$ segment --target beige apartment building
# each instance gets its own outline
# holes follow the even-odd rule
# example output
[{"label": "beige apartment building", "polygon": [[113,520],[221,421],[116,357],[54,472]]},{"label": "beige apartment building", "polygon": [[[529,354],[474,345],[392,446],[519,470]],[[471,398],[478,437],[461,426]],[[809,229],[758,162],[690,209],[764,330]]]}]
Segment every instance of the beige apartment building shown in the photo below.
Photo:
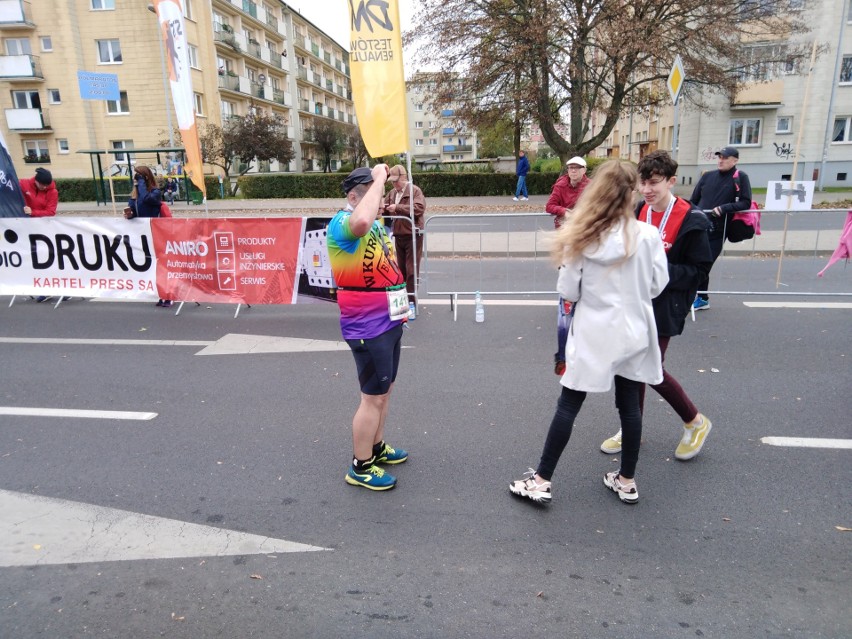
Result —
[{"label": "beige apartment building", "polygon": [[[165,68],[156,15],[144,0],[0,0],[0,102],[4,110],[3,133],[19,176],[30,176],[38,165],[49,169],[57,177],[83,177],[93,175],[89,156],[79,151],[111,149],[150,149],[169,139],[169,129],[177,125],[171,98],[164,80]],[[253,108],[283,117],[295,156],[291,162],[254,162],[250,172],[321,171],[318,152],[310,134],[317,121],[333,122],[349,130],[357,124],[351,94],[348,51],[281,0],[183,0],[197,124],[224,125],[229,118],[244,116]],[[82,100],[76,72],[117,74],[121,100],[104,101]],[[130,154],[130,161],[155,164],[154,155]],[[342,158],[334,157],[331,168],[338,168]],[[127,159],[121,152],[109,161]]]},{"label": "beige apartment building", "polygon": [[[711,104],[710,112],[701,112],[681,100],[678,117],[677,159],[679,163],[679,182],[685,185],[694,184],[703,172],[716,168],[715,152],[725,146],[735,146],[740,152],[739,166],[748,173],[752,186],[766,186],[767,181],[789,179],[814,180],[818,186],[852,188],[852,2],[848,0],[801,0],[798,10],[803,12],[812,29],[807,34],[768,33],[741,44],[742,60],[749,62],[768,58],[783,59],[785,48],[791,44],[803,44],[810,54],[814,41],[823,49],[815,62],[808,87],[809,58],[801,63],[793,61],[755,64],[740,74],[738,91],[732,99],[718,95],[705,97]],[[594,155],[616,157],[637,162],[645,154],[657,149],[672,151],[674,132],[674,108],[668,106],[642,113],[625,113],[603,146]],[[792,176],[795,161],[796,175]]]}]

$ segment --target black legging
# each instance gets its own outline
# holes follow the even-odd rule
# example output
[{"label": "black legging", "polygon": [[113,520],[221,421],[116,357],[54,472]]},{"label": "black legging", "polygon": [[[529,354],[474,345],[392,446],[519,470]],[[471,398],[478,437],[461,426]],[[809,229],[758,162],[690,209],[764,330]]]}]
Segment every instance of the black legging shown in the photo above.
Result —
[{"label": "black legging", "polygon": [[[712,270],[712,266],[721,254],[724,242],[724,236],[721,235],[716,237],[712,236],[710,238],[710,245],[713,264],[710,265]],[[709,300],[709,295],[705,292],[709,290],[709,275],[710,271],[708,270],[707,274],[699,276],[698,288],[697,290],[702,292],[697,295],[704,300]]]},{"label": "black legging", "polygon": [[[640,408],[640,392],[644,384],[615,375],[615,401],[620,417],[622,433],[622,450],[620,474],[626,478],[634,477],[640,445],[642,425],[642,416]],[[586,397],[586,392],[578,391],[563,387],[548,433],[537,471],[538,475],[549,482],[561,455],[570,438],[575,420]]]}]

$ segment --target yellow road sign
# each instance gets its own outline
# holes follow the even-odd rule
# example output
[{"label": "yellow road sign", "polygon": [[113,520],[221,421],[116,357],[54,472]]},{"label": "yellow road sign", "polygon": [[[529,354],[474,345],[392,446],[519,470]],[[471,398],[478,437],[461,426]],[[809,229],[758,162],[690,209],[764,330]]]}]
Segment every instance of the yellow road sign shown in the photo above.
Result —
[{"label": "yellow road sign", "polygon": [[677,55],[672,66],[670,73],[667,80],[667,86],[674,104],[677,104],[680,92],[684,83],[685,75],[682,61],[680,56]]}]

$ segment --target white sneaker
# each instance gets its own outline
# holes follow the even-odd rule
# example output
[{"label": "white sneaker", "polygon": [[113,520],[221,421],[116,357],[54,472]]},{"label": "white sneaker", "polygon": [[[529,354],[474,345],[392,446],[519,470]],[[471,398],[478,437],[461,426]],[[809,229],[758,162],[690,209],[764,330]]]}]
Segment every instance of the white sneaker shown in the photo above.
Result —
[{"label": "white sneaker", "polygon": [[517,197],[513,197],[513,201],[517,201],[520,199]]},{"label": "white sneaker", "polygon": [[545,481],[539,484],[535,478],[535,471],[531,467],[524,475],[522,479],[511,482],[509,487],[511,493],[518,496],[527,498],[534,502],[545,504],[550,503],[552,499],[551,490],[551,482]]},{"label": "white sneaker", "polygon": [[604,485],[616,493],[621,501],[628,504],[633,504],[638,503],[638,490],[634,479],[624,481],[619,478],[619,471],[613,471],[605,474],[603,481]]},{"label": "white sneaker", "polygon": [[523,201],[526,201],[530,198],[526,197],[521,197],[523,198],[519,198]]}]

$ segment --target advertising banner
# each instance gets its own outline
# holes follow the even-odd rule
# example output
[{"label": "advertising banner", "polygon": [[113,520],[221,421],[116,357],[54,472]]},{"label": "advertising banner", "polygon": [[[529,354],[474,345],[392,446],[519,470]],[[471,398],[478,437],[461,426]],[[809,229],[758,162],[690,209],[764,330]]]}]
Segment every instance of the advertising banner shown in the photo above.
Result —
[{"label": "advertising banner", "polygon": [[0,218],[21,218],[26,217],[23,211],[25,204],[16,172],[7,148],[5,138],[0,130]]}]

